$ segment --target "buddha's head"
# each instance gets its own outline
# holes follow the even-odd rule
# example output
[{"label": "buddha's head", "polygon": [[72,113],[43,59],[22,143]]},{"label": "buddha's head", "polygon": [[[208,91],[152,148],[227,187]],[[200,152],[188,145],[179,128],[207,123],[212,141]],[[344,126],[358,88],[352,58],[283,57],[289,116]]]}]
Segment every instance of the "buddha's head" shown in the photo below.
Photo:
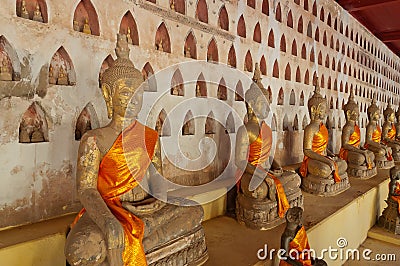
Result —
[{"label": "buddha's head", "polygon": [[114,115],[118,115],[122,117],[128,116],[132,118],[137,116],[141,109],[143,98],[143,89],[141,85],[144,80],[141,72],[137,69],[129,58],[129,49],[126,35],[118,34],[117,39],[116,53],[117,57],[113,66],[105,70],[102,76],[102,91],[107,107],[108,116],[110,119]]},{"label": "buddha's head", "polygon": [[380,117],[380,113],[379,109],[376,104],[376,99],[374,98],[370,106],[368,107],[367,112],[368,117],[370,121],[378,121]]},{"label": "buddha's head", "polygon": [[343,108],[346,118],[349,121],[358,121],[359,117],[359,108],[358,104],[354,101],[354,94],[352,88],[351,90],[348,102],[347,103]]},{"label": "buddha's head", "polygon": [[267,98],[265,88],[264,90],[260,89],[258,85],[254,83],[252,83],[249,90],[246,91],[245,95],[245,99],[248,116],[253,115],[254,115],[259,119],[266,119],[268,116],[270,109]]},{"label": "buddha's head", "polygon": [[303,216],[303,209],[300,207],[292,207],[291,209],[290,207],[286,213],[286,219],[288,223],[293,223],[297,225],[301,225],[302,224]]},{"label": "buddha's head", "polygon": [[384,115],[385,121],[387,121],[393,123],[395,119],[395,113],[391,106],[390,102],[385,110],[384,109]]},{"label": "buddha's head", "polygon": [[317,84],[313,95],[308,101],[308,108],[311,119],[312,120],[324,120],[327,114],[327,101],[320,93],[320,89],[318,83]]}]

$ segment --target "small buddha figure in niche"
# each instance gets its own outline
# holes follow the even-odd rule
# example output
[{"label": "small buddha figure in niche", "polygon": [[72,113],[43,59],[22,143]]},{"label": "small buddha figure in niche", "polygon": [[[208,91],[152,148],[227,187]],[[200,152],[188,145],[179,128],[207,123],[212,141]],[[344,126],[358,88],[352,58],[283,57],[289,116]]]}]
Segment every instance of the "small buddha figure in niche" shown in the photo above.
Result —
[{"label": "small buddha figure in niche", "polygon": [[31,105],[24,114],[20,125],[19,132],[19,142],[22,143],[33,143],[44,142],[45,140],[43,129],[43,122],[37,112],[34,106],[35,105]]},{"label": "small buddha figure in niche", "polygon": [[210,62],[214,62],[212,53],[211,52],[208,56],[208,61]]},{"label": "small buddha figure in niche", "polygon": [[74,31],[76,31],[80,32],[81,31],[79,22],[75,20],[73,22],[73,27]]},{"label": "small buddha figure in niche", "polygon": [[308,240],[307,234],[304,226],[303,225],[303,209],[299,207],[293,207],[288,210],[286,214],[286,226],[284,231],[281,237],[281,250],[285,250],[285,254],[280,254],[281,259],[279,263],[276,261],[280,259],[277,255],[275,258],[275,264],[273,265],[280,266],[327,266],[327,263],[323,260],[316,258],[311,257],[310,252],[305,252],[310,250],[310,246]]},{"label": "small buddha figure in niche", "polygon": [[217,133],[215,131],[215,120],[211,117],[207,117],[205,127],[205,134],[213,134]]},{"label": "small buddha figure in niche", "polygon": [[52,65],[50,65],[49,70],[49,84],[57,84],[57,80],[55,76],[54,69]]},{"label": "small buddha figure in niche", "polygon": [[179,92],[180,90],[179,85],[174,85],[172,89],[171,90],[171,94],[175,96],[179,96]]},{"label": "small buddha figure in niche", "polygon": [[43,22],[44,22],[41,11],[40,12],[40,7],[38,2],[37,1],[35,8],[33,19],[34,21]]},{"label": "small buddha figure in niche", "polygon": [[308,102],[308,109],[311,120],[304,130],[303,148],[304,158],[300,169],[300,173],[302,177],[302,188],[307,192],[321,196],[332,196],[341,193],[350,187],[348,176],[346,172],[347,167],[347,163],[343,160],[339,158],[332,152],[327,149],[329,140],[329,134],[324,122],[327,112],[327,100],[320,93],[320,89],[318,85],[318,81],[313,83],[316,84],[314,93]]},{"label": "small buddha figure in niche", "polygon": [[92,33],[91,30],[89,23],[89,21],[87,17],[85,20],[85,23],[84,23],[82,32],[86,34],[90,34],[89,35]]},{"label": "small buddha figure in niche", "polygon": [[12,78],[13,71],[12,68],[11,63],[7,56],[3,56],[3,58],[1,62],[0,71],[0,80],[6,81],[10,81],[14,80]]},{"label": "small buddha figure in niche", "polygon": [[29,15],[29,11],[28,13],[26,6],[26,1],[24,0],[22,0],[21,5],[21,17],[26,19],[30,19]]},{"label": "small buddha figure in niche", "polygon": [[342,133],[342,146],[339,153],[339,157],[344,160],[348,163],[348,167],[347,172],[351,176],[362,178],[369,178],[377,174],[377,169],[374,162],[375,157],[372,151],[367,150],[360,146],[361,136],[359,127],[357,123],[359,119],[359,108],[358,104],[354,100],[354,95],[353,90],[351,90],[348,102],[343,108],[347,121],[343,128]]},{"label": "small buddha figure in niche", "polygon": [[382,142],[392,149],[392,155],[395,162],[400,161],[400,142],[396,139],[397,131],[396,133],[395,118],[395,113],[391,106],[390,102],[387,107],[384,111],[384,117],[385,121],[382,127]]},{"label": "small buddha figure in niche", "polygon": [[175,3],[174,2],[176,1],[172,0],[171,0],[170,5],[171,10],[175,11]]},{"label": "small buddha figure in niche", "polygon": [[369,122],[366,127],[365,148],[371,151],[375,154],[375,162],[379,170],[380,169],[386,169],[390,168],[395,165],[393,160],[391,148],[384,144],[381,140],[382,136],[382,132],[379,123],[380,115],[380,111],[376,104],[376,99],[374,98],[371,104],[368,108],[367,111]]},{"label": "small buddha figure in niche", "polygon": [[164,51],[163,45],[163,41],[161,38],[160,40],[156,48],[156,49],[160,51]]},{"label": "small buddha figure in niche", "polygon": [[[247,114],[247,120],[243,126],[239,127],[236,138],[235,159],[235,163],[238,168],[237,180],[239,180],[236,202],[236,217],[239,223],[244,224],[251,228],[264,230],[272,228],[284,222],[283,218],[287,210],[292,206],[302,206],[303,202],[300,187],[301,179],[295,172],[283,171],[279,163],[270,158],[270,152],[273,144],[272,131],[270,127],[263,121],[268,117],[269,109],[266,96],[267,91],[258,85],[263,83],[257,78],[259,73],[255,73],[253,79],[255,81],[245,93],[245,99]],[[228,207],[231,205],[228,201]],[[259,71],[258,67],[255,72]]]},{"label": "small buddha figure in niche", "polygon": [[131,35],[131,30],[129,26],[127,29],[127,38],[128,44],[133,44],[133,41]]},{"label": "small buddha figure in niche", "polygon": [[61,65],[60,65],[58,74],[57,85],[69,85],[68,78],[67,74],[63,66]]},{"label": "small buddha figure in niche", "polygon": [[[137,121],[137,116],[141,109],[143,98],[143,89],[139,86],[143,81],[142,75],[129,59],[129,49],[126,35],[118,35],[116,52],[117,58],[114,64],[103,73],[102,92],[105,100],[110,123],[104,127],[88,131],[82,137],[78,153],[77,174],[77,192],[84,208],[76,218],[66,240],[65,255],[70,265],[108,265],[112,266],[133,265],[164,265],[171,261],[185,261],[191,265],[200,265],[208,258],[204,235],[201,224],[203,213],[201,206],[181,207],[164,202],[167,192],[165,184],[159,179],[162,174],[161,149],[157,131],[149,128]],[[141,187],[145,182],[148,189]]]},{"label": "small buddha figure in niche", "polygon": [[190,58],[191,58],[191,54],[190,47],[186,47],[185,52],[185,57]]},{"label": "small buddha figure in niche", "polygon": [[193,127],[194,120],[192,119],[189,120],[183,125],[182,130],[182,135],[194,135],[194,133],[192,129]]},{"label": "small buddha figure in niche", "polygon": [[395,126],[396,130],[396,138],[394,138],[398,141],[400,141],[400,107],[399,107],[396,112],[395,114],[396,120]]},{"label": "small buddha figure in niche", "polygon": [[201,94],[201,89],[200,84],[197,83],[196,86],[196,97],[203,97],[202,92]]}]

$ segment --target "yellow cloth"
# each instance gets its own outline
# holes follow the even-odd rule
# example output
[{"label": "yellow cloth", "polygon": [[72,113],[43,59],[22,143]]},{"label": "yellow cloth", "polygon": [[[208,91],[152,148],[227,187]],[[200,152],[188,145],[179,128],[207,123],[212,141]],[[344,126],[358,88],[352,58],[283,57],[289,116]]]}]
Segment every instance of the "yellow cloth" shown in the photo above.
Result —
[{"label": "yellow cloth", "polygon": [[[382,132],[380,127],[381,126],[377,125],[375,130],[372,135],[372,141],[377,142],[375,143],[380,143],[381,141]],[[386,156],[387,158],[387,160],[392,161],[393,158],[390,152],[387,152]],[[366,148],[368,148],[369,145],[366,142],[364,146]]]},{"label": "yellow cloth", "polygon": [[[124,266],[143,266],[147,264],[142,242],[144,231],[144,225],[142,221],[131,213],[123,208],[119,196],[133,189],[144,176],[151,162],[158,137],[157,131],[149,128],[136,121],[124,130],[117,138],[111,148],[103,158],[99,167],[97,188],[108,207],[115,216],[121,223],[124,229],[125,235],[125,248],[123,254]],[[75,222],[84,214],[85,210],[84,208],[78,215]]]},{"label": "yellow cloth", "polygon": [[[295,238],[289,243],[289,254],[299,262],[301,262],[303,266],[312,266],[311,262],[310,253],[308,252],[310,248],[307,235],[304,226],[302,226],[298,231],[296,234]],[[289,266],[290,264],[283,260],[280,261],[280,266]],[[299,255],[299,258],[296,258],[297,255]],[[305,250],[304,255],[302,252]]]},{"label": "yellow cloth", "polygon": [[[396,201],[397,201],[398,205],[398,212],[400,215],[400,196],[392,196],[392,199]],[[397,188],[396,186],[395,192],[396,194],[400,194],[400,185],[398,182],[397,184]]]},{"label": "yellow cloth", "polygon": [[277,193],[278,211],[278,215],[282,218],[290,207],[283,187],[279,179],[270,173],[265,171],[265,169],[260,166],[258,166],[268,161],[272,145],[272,131],[270,127],[266,123],[262,122],[261,127],[259,134],[257,138],[254,142],[249,145],[249,149],[248,154],[249,154],[248,161],[251,164],[255,166],[259,169],[264,171],[273,179],[275,184]]},{"label": "yellow cloth", "polygon": [[[312,147],[312,151],[313,151],[321,155],[326,157],[324,153],[326,150],[328,144],[329,136],[328,131],[324,124],[320,122],[320,127],[318,132],[313,136]],[[307,176],[308,171],[308,167],[309,157],[305,155],[302,164],[300,168],[300,173],[303,178]],[[341,179],[338,172],[338,167],[336,163],[334,161],[335,169],[333,175],[336,183],[341,181]]]},{"label": "yellow cloth", "polygon": [[387,136],[389,139],[394,140],[395,140],[396,134],[396,129],[394,124],[392,122],[391,127],[392,128],[388,131]]}]

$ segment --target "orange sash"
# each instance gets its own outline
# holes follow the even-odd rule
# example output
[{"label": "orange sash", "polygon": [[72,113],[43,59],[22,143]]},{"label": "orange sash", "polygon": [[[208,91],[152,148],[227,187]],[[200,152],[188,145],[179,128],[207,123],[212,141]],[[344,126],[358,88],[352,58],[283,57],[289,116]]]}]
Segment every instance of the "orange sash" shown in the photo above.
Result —
[{"label": "orange sash", "polygon": [[396,133],[396,129],[394,124],[392,122],[392,126],[391,128],[388,132],[387,134],[387,138],[392,139],[390,140],[395,140]]},{"label": "orange sash", "polygon": [[[323,123],[321,123],[320,126],[319,131],[313,136],[312,147],[312,151],[313,151],[321,155],[326,157],[324,153],[327,147],[329,138],[328,130],[327,129]],[[302,164],[300,168],[300,173],[303,178],[307,176],[308,171],[308,167],[309,157],[305,156],[304,157]],[[340,177],[338,173],[338,167],[336,163],[334,163],[335,165],[335,170],[333,174],[334,178],[334,179],[336,183],[341,181]]]},{"label": "orange sash", "polygon": [[[139,181],[144,177],[153,156],[156,143],[158,139],[158,133],[154,130],[147,127],[136,121],[124,130],[117,138],[111,148],[103,158],[100,164],[98,175],[97,187],[100,194],[111,211],[121,223],[124,229],[125,235],[125,248],[123,254],[124,266],[138,266],[147,265],[142,242],[144,231],[144,224],[140,219],[122,207],[119,197],[137,186]],[[75,223],[83,214],[85,210],[83,208],[76,218]]]},{"label": "orange sash", "polygon": [[[398,205],[398,212],[400,215],[400,196],[392,196],[392,199],[396,201],[397,201]],[[396,186],[395,192],[396,194],[400,194],[400,185],[398,182],[397,184],[397,188]]]},{"label": "orange sash", "polygon": [[[372,135],[372,140],[377,143],[380,143],[381,141],[381,137],[382,133],[381,128],[378,124],[375,130]],[[386,156],[388,161],[392,161],[392,156],[390,152],[388,152]],[[366,142],[364,146],[366,148],[368,148],[368,144]]]},{"label": "orange sash", "polygon": [[[310,248],[307,235],[304,226],[302,226],[297,233],[295,237],[289,244],[289,254],[299,262],[301,262],[303,266],[311,266]],[[280,261],[280,266],[289,266],[290,264],[283,260]],[[297,255],[299,256],[297,259]]]},{"label": "orange sash", "polygon": [[279,217],[283,218],[286,212],[290,207],[283,187],[280,180],[260,166],[258,165],[265,163],[269,158],[270,153],[272,145],[272,131],[270,127],[266,123],[262,122],[260,132],[257,138],[254,142],[249,145],[249,153],[248,162],[256,167],[261,170],[265,171],[269,177],[273,179],[276,187],[277,195],[278,209],[278,213]]},{"label": "orange sash", "polygon": [[[355,124],[354,129],[354,131],[351,135],[349,139],[348,144],[354,146],[352,147],[359,148],[360,146],[360,130],[359,126]],[[347,161],[348,157],[348,150],[341,148],[339,153],[339,157],[344,160]]]}]

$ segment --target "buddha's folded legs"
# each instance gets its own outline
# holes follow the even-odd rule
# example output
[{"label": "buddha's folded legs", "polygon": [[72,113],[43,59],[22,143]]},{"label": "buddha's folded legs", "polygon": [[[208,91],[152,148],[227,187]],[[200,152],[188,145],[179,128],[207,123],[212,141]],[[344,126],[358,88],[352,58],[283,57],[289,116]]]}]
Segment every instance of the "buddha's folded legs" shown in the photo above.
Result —
[{"label": "buddha's folded legs", "polygon": [[386,150],[384,148],[372,146],[370,146],[372,145],[368,146],[368,150],[372,151],[376,156],[377,157],[382,157],[386,156]]},{"label": "buddha's folded legs", "polygon": [[284,188],[285,192],[288,193],[294,190],[300,189],[299,188],[301,184],[301,179],[299,175],[295,173],[291,172],[285,172],[280,176],[278,178]]},{"label": "buddha's folded legs", "polygon": [[366,154],[362,154],[357,152],[351,151],[349,151],[348,154],[348,162],[351,164],[359,166],[363,165],[367,163],[367,161],[373,162],[375,158],[374,153],[370,151],[366,151]]},{"label": "buddha's folded legs", "polygon": [[400,145],[395,143],[388,143],[387,146],[391,148],[394,153],[396,153],[400,152]]},{"label": "buddha's folded legs", "polygon": [[329,178],[332,173],[331,167],[327,164],[320,161],[319,161],[309,158],[308,165],[308,173],[315,176],[323,178]]},{"label": "buddha's folded legs", "polygon": [[340,175],[345,173],[347,169],[347,165],[346,161],[343,160],[337,157],[336,156],[334,161],[336,162],[338,168],[339,174]]}]

